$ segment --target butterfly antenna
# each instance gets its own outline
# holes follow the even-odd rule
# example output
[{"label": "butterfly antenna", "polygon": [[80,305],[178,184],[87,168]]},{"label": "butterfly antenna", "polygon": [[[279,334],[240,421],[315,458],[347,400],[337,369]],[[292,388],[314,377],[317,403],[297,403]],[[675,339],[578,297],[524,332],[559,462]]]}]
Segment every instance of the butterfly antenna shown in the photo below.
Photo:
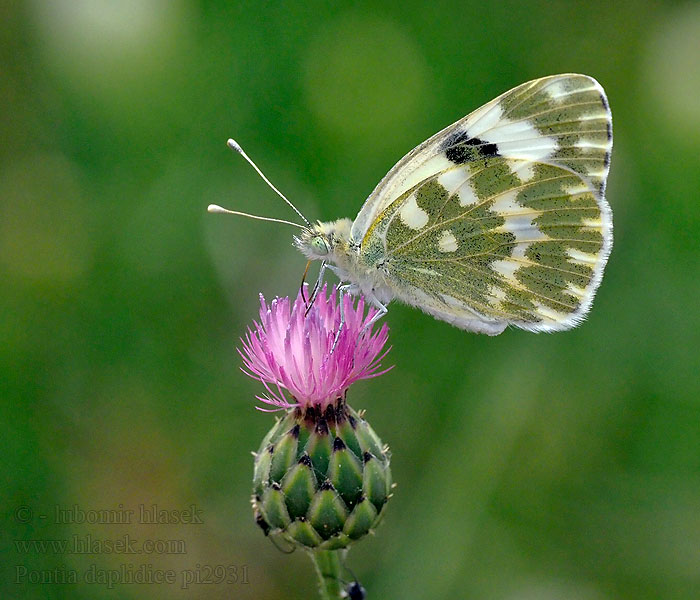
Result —
[{"label": "butterfly antenna", "polygon": [[240,154],[254,169],[273,191],[274,191],[291,207],[304,222],[306,226],[310,226],[310,223],[298,209],[294,205],[291,201],[287,198],[275,187],[258,167],[235,140],[229,139],[226,144],[232,149]]},{"label": "butterfly antenna", "polygon": [[212,213],[237,215],[259,220],[280,223],[296,226],[301,229],[305,229],[305,226],[297,223],[281,219],[260,216],[233,210],[229,210],[215,204],[210,204],[207,208],[208,212]]}]

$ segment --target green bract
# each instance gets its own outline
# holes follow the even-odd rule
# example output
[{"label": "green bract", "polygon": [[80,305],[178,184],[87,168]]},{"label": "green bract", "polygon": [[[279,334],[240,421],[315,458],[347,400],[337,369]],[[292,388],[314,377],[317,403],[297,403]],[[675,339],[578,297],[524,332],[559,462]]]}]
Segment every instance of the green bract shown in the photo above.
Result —
[{"label": "green bract", "polygon": [[281,535],[284,539],[307,548],[332,549],[344,548],[364,536],[377,526],[391,491],[390,454],[368,423],[340,399],[335,405],[331,405],[321,414],[314,408],[292,410],[269,431],[256,454],[254,471],[253,510],[256,521],[266,534]]}]

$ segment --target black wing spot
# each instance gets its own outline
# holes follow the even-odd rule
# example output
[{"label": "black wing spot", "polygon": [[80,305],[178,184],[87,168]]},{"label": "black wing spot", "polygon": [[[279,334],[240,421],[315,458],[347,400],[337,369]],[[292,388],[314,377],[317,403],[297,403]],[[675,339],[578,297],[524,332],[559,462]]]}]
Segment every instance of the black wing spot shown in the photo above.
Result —
[{"label": "black wing spot", "polygon": [[466,131],[457,131],[448,137],[443,146],[447,159],[456,164],[462,164],[480,159],[500,156],[497,144],[487,142],[475,137],[470,137]]},{"label": "black wing spot", "polygon": [[607,121],[606,126],[606,130],[608,142],[612,140],[612,125],[610,121]]},{"label": "black wing spot", "polygon": [[477,138],[472,138],[466,143],[478,148],[481,156],[486,157],[496,157],[500,156],[497,144],[493,143],[489,143],[481,140]]}]

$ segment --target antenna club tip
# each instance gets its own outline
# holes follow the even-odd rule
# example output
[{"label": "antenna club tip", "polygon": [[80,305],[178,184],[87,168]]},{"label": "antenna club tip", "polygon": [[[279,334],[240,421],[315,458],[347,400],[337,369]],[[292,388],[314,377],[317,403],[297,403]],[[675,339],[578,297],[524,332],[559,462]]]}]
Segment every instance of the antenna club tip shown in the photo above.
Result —
[{"label": "antenna club tip", "polygon": [[220,206],[215,204],[212,204],[208,205],[207,210],[210,213],[218,213],[227,212]]},{"label": "antenna club tip", "polygon": [[229,147],[237,152],[241,153],[243,152],[241,147],[234,139],[230,138],[227,141],[228,148]]}]

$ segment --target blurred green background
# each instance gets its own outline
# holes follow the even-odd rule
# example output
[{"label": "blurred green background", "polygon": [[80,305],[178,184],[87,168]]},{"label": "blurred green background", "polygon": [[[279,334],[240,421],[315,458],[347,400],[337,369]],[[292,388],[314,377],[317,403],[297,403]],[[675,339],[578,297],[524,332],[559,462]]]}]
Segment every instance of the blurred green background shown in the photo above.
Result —
[{"label": "blurred green background", "polygon": [[[352,387],[350,399],[392,448],[397,491],[378,534],[354,547],[347,562],[373,598],[534,600],[685,599],[700,597],[700,315],[700,5],[696,2],[431,2],[288,3],[175,0],[5,0],[0,7],[0,339],[2,564],[0,598],[315,598],[312,569],[305,554],[282,555],[252,522],[249,503],[252,456],[273,418],[253,409],[260,386],[239,372],[238,338],[256,315],[257,295],[296,295],[305,261],[292,247],[290,227],[206,214],[207,203],[290,219],[291,212],[224,143],[232,135],[310,219],[354,216],[364,199],[395,161],[419,142],[507,89],[532,78],[568,71],[592,74],[606,87],[613,113],[615,139],[608,195],[615,217],[615,243],[602,285],[587,322],[574,331],[552,335],[508,331],[495,339],[466,333],[396,303],[390,310],[392,372]],[[148,566],[181,572],[220,565],[247,567],[247,585],[144,585],[61,584],[67,570],[82,572],[94,565],[101,570]],[[68,554],[17,546],[15,540],[87,537],[186,540],[185,554]],[[176,511],[197,505],[203,525],[115,525],[56,522],[55,507],[91,511],[153,505]],[[55,573],[56,584],[31,583],[44,573]]]}]

